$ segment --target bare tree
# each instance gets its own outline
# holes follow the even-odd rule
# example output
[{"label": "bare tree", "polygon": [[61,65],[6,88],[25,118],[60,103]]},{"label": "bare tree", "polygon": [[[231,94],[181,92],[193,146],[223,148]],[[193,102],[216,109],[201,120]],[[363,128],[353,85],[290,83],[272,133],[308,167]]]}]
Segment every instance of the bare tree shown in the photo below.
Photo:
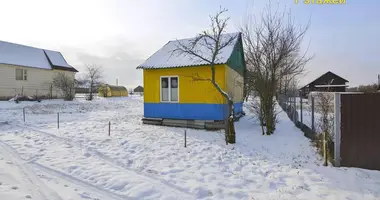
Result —
[{"label": "bare tree", "polygon": [[255,88],[254,87],[254,80],[251,78],[252,76],[251,72],[249,70],[245,69],[244,78],[244,98],[247,103],[249,99],[249,97],[253,95],[255,98],[255,94],[251,94],[253,93]]},{"label": "bare tree", "polygon": [[[332,153],[333,155],[332,149],[330,149],[332,142],[333,144],[334,112],[334,94],[328,86],[327,91],[323,92],[318,92],[314,95],[316,103],[316,110],[320,116],[318,122],[318,131],[317,129],[318,134],[315,142],[317,147],[324,158],[324,165],[327,166],[328,164],[328,159],[332,160]],[[332,80],[326,85],[331,85],[334,80]]]},{"label": "bare tree", "polygon": [[83,78],[79,77],[77,78],[75,78],[75,87],[84,87],[85,86],[87,81]]},{"label": "bare tree", "polygon": [[294,75],[290,80],[286,80],[289,81],[285,84],[287,84],[287,93],[293,96],[294,97],[298,96],[299,81]]},{"label": "bare tree", "polygon": [[254,89],[258,94],[263,112],[264,116],[260,119],[264,120],[261,124],[265,125],[266,131],[266,135],[270,135],[274,133],[276,125],[275,97],[281,82],[286,77],[292,77],[301,74],[304,70],[304,66],[310,59],[305,54],[301,55],[301,43],[308,29],[308,25],[305,27],[299,27],[294,24],[290,13],[285,10],[282,13],[277,10],[273,12],[270,2],[260,17],[260,23],[256,23],[254,15],[247,17],[246,21],[241,30],[244,34],[245,53],[247,61],[247,66],[250,73],[250,78],[253,82]]},{"label": "bare tree", "polygon": [[75,95],[75,90],[74,88],[75,82],[74,78],[67,75],[65,73],[59,72],[53,77],[52,86],[59,89],[63,96],[64,100],[70,101],[74,99]]},{"label": "bare tree", "polygon": [[233,98],[225,91],[223,91],[219,84],[216,81],[215,76],[215,72],[216,64],[219,59],[223,49],[232,45],[234,40],[235,40],[236,36],[224,35],[227,27],[227,23],[230,18],[222,18],[222,15],[228,10],[221,8],[216,14],[215,16],[210,16],[211,24],[210,30],[204,31],[198,35],[188,43],[184,43],[180,41],[177,41],[178,44],[176,48],[173,53],[181,55],[181,54],[185,54],[190,56],[194,59],[196,59],[206,63],[210,66],[210,77],[201,77],[196,73],[194,73],[193,80],[198,81],[207,81],[211,82],[214,87],[225,99],[228,105],[228,116],[225,120],[226,127],[225,132],[226,143],[235,143],[235,134],[234,121]]},{"label": "bare tree", "polygon": [[86,71],[85,80],[89,88],[89,95],[87,99],[88,100],[93,100],[93,95],[95,88],[96,87],[101,84],[101,80],[103,76],[102,73],[102,67],[98,65],[94,64],[87,64],[86,67]]},{"label": "bare tree", "polygon": [[293,74],[291,75],[287,75],[283,77],[282,76],[280,80],[279,81],[279,85],[278,92],[280,93],[287,94],[289,91],[290,90],[294,89],[292,84],[292,81],[297,80],[296,78],[298,78],[295,76],[299,74]]},{"label": "bare tree", "polygon": [[317,111],[319,111],[320,115],[320,117],[318,121],[318,125],[320,129],[321,134],[320,134],[323,138],[322,140],[319,136],[319,139],[320,145],[317,146],[323,154],[324,158],[324,165],[327,166],[328,162],[327,162],[330,157],[331,159],[332,154],[332,150],[328,147],[333,141],[333,128],[334,126],[333,121],[334,123],[333,108],[334,97],[333,93],[327,92],[322,92],[317,94]]},{"label": "bare tree", "polygon": [[261,105],[259,97],[255,94],[257,93],[253,93],[249,96],[251,97],[250,101],[247,100],[247,107],[250,112],[254,114],[257,118],[260,123],[261,128],[263,136],[265,134],[264,125],[264,117],[263,108]]}]

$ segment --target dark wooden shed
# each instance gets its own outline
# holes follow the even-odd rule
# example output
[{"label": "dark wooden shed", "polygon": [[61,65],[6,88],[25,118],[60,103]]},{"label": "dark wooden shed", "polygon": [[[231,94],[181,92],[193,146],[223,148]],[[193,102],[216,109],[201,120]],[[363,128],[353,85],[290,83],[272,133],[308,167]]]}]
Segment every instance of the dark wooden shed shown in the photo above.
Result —
[{"label": "dark wooden shed", "polygon": [[141,93],[144,92],[144,88],[141,86],[136,87],[133,91],[133,92],[137,93]]},{"label": "dark wooden shed", "polygon": [[311,82],[300,89],[300,94],[304,97],[306,98],[309,93],[313,91],[330,92],[346,92],[346,88],[349,86],[347,84],[349,81],[341,77],[330,71],[327,72]]}]

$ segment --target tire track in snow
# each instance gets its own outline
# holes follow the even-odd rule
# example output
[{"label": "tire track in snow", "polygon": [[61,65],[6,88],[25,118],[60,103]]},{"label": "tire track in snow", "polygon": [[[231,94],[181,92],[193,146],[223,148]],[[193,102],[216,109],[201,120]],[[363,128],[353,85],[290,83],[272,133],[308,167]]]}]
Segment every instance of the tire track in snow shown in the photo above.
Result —
[{"label": "tire track in snow", "polygon": [[[132,200],[137,199],[129,197],[113,193],[105,189],[86,182],[82,180],[76,178],[66,173],[62,172],[56,170],[36,162],[34,161],[38,160],[39,156],[37,156],[31,159],[27,160],[22,159],[14,148],[5,143],[0,140],[0,151],[2,148],[4,152],[15,157],[24,164],[23,166],[31,165],[31,167],[36,169],[43,174],[47,174],[67,181],[75,185],[82,187],[84,191],[94,194],[102,199],[119,200]],[[45,200],[52,200],[51,197],[47,198],[46,195],[41,194]],[[36,178],[37,178],[36,172],[34,173]],[[58,199],[63,200],[60,196]],[[40,182],[43,184],[41,180]],[[28,169],[31,170],[31,168]],[[20,166],[22,165],[17,165]]]},{"label": "tire track in snow", "polygon": [[125,172],[127,172],[135,176],[137,176],[141,179],[149,183],[155,183],[154,185],[156,186],[161,185],[169,189],[174,192],[181,194],[176,196],[180,196],[182,200],[189,199],[193,199],[195,196],[191,194],[184,189],[175,185],[171,184],[167,182],[151,176],[146,175],[142,173],[131,169],[126,167],[123,163],[116,161],[108,156],[90,147],[87,147],[80,142],[73,141],[72,139],[56,135],[48,132],[42,131],[32,127],[29,125],[28,127],[17,124],[16,126],[17,126],[24,129],[28,129],[44,135],[50,137],[54,138],[58,140],[72,145],[77,147],[81,149],[84,149],[97,157],[101,160]]},{"label": "tire track in snow", "polygon": [[0,140],[0,150],[3,154],[3,156],[12,161],[21,171],[27,179],[30,184],[36,186],[37,186],[38,190],[37,191],[39,195],[39,197],[33,197],[33,198],[49,200],[63,200],[57,193],[53,191],[44,184],[37,176],[34,171],[30,168],[29,169],[28,163],[23,160],[20,156],[13,148],[8,146],[7,144]]},{"label": "tire track in snow", "polygon": [[102,198],[100,199],[121,200],[133,200],[137,198],[133,198],[123,195],[116,194],[109,191],[103,188],[94,185],[87,182],[74,177],[68,174],[51,168],[33,161],[30,164],[35,168],[43,173],[49,174],[50,175],[67,181],[73,183],[73,185],[77,185],[84,188],[86,192],[91,192],[91,194],[95,194],[95,196]]}]

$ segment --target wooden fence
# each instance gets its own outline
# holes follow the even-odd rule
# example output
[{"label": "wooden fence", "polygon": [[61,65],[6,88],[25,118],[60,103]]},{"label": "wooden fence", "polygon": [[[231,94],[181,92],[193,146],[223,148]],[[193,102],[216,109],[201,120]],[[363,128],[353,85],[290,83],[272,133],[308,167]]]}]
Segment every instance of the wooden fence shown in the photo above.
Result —
[{"label": "wooden fence", "polygon": [[369,93],[367,94],[335,94],[335,107],[337,116],[335,120],[335,143],[339,145],[335,145],[335,158],[341,158],[339,159],[335,159],[336,166],[356,167],[368,169],[380,170],[380,93]]},{"label": "wooden fence", "polygon": [[[327,144],[335,166],[354,167],[376,170],[380,170],[380,93],[334,93],[334,111],[333,109],[334,120],[333,141]],[[281,95],[278,100],[280,105],[294,123],[299,128],[304,132],[305,136],[313,140],[317,139],[316,136],[318,131],[314,123],[320,121],[314,119],[314,115],[318,116],[318,109],[314,107],[314,100],[308,105],[311,109],[311,123],[305,123],[305,117],[310,118],[301,113],[307,112],[301,100],[299,105],[294,97],[289,97]]]}]

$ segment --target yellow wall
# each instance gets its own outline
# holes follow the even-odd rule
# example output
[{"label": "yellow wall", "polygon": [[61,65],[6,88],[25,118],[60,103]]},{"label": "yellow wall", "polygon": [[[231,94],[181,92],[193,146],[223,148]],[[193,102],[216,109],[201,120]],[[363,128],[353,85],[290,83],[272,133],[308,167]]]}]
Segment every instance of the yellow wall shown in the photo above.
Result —
[{"label": "yellow wall", "polygon": [[[199,66],[195,67],[172,68],[164,69],[156,69],[144,70],[144,103],[160,103],[160,76],[179,76],[179,103],[200,103],[221,104],[225,102],[224,98],[222,96],[215,88],[210,81],[194,81],[192,77],[197,74],[202,78],[211,78],[211,66]],[[229,68],[224,65],[217,65],[216,68],[216,80],[223,90],[227,89],[226,88],[226,81],[225,83],[226,75],[226,68]]]},{"label": "yellow wall", "polygon": [[104,93],[107,92],[106,98],[107,97],[117,97],[128,96],[128,90],[113,89],[110,87],[105,85],[101,85],[103,86],[99,87],[98,91],[98,95],[102,97],[104,97]]},{"label": "yellow wall", "polygon": [[[104,97],[107,96],[105,97],[110,97],[112,96],[111,91],[109,87],[105,85],[103,85],[99,87],[98,90],[98,96]],[[106,95],[103,94],[107,93],[106,94]]]},{"label": "yellow wall", "polygon": [[111,96],[114,97],[121,97],[125,96],[124,97],[128,96],[128,91],[126,90],[121,90],[123,91],[117,90],[112,90],[111,88]]},{"label": "yellow wall", "polygon": [[227,86],[227,90],[230,95],[232,95],[234,103],[242,102],[244,97],[243,96],[243,87],[244,81],[243,76],[238,73],[233,69],[229,67],[226,67],[226,76]]}]

